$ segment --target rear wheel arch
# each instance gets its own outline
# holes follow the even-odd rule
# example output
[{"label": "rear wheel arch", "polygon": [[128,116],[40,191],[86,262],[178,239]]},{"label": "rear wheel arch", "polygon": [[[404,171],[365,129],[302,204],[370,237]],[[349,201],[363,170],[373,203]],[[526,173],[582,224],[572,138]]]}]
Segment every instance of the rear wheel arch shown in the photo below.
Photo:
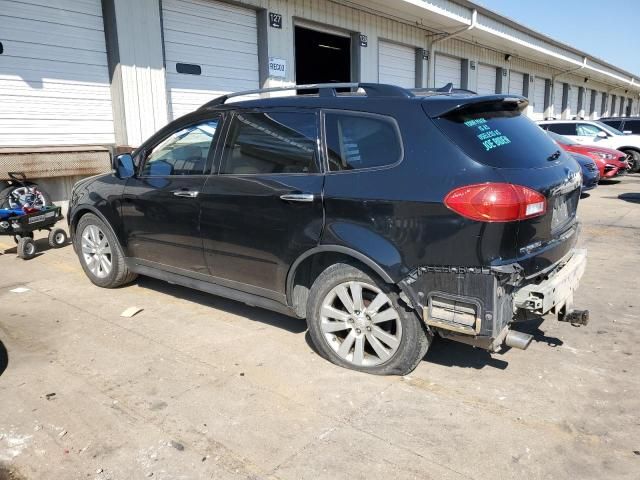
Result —
[{"label": "rear wheel arch", "polygon": [[287,276],[286,293],[287,303],[293,307],[297,315],[303,319],[306,314],[306,302],[308,298],[309,291],[315,280],[326,268],[337,263],[349,263],[369,271],[386,283],[394,285],[394,281],[384,269],[369,257],[356,250],[338,245],[322,245],[309,250],[300,256],[292,265]]}]

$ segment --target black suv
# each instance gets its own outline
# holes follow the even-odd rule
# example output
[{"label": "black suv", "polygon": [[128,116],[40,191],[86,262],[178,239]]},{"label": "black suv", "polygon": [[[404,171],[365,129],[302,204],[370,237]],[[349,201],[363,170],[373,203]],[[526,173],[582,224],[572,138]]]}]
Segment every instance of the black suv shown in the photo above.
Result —
[{"label": "black suv", "polygon": [[76,251],[86,275],[98,286],[112,288],[131,282],[139,273],[306,319],[314,343],[321,355],[341,366],[378,374],[407,374],[419,363],[435,334],[494,351],[505,345],[525,349],[533,337],[510,329],[512,322],[550,313],[575,324],[586,324],[587,312],[573,309],[572,298],[586,263],[585,252],[574,248],[578,234],[576,214],[581,185],[580,167],[523,114],[528,100],[508,95],[479,96],[462,92],[412,91],[383,84],[296,85],[299,92],[317,89],[311,94],[227,103],[228,94],[167,125],[134,152],[114,158],[114,172],[81,181],[74,186],[68,217]]},{"label": "black suv", "polygon": [[640,134],[640,117],[605,117],[598,120],[622,132],[628,132],[634,134]]}]

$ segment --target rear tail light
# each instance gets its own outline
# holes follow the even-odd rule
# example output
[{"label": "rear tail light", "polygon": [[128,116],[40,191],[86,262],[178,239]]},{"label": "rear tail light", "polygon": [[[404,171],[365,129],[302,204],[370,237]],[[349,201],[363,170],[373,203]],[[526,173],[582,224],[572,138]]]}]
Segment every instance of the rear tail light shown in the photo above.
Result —
[{"label": "rear tail light", "polygon": [[527,187],[505,183],[486,183],[465,186],[454,189],[446,195],[444,202],[447,207],[459,214],[469,219],[486,222],[508,222],[532,218],[542,215],[546,212],[547,205],[546,198],[538,192]]}]

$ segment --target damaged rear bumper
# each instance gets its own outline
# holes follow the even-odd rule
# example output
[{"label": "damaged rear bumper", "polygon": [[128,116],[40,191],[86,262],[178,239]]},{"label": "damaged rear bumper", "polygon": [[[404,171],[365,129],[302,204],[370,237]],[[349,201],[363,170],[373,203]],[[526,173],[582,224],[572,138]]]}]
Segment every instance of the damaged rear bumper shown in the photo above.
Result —
[{"label": "damaged rear bumper", "polygon": [[575,324],[587,324],[588,312],[573,309],[573,296],[586,267],[586,250],[573,249],[567,256],[548,271],[534,279],[524,278],[518,264],[497,268],[440,267],[421,267],[401,282],[400,286],[427,325],[441,335],[449,338],[493,351],[499,350],[503,343],[520,348],[528,346],[526,339],[516,338],[518,332],[510,331],[512,322],[553,313],[557,315],[559,320],[569,321]]}]

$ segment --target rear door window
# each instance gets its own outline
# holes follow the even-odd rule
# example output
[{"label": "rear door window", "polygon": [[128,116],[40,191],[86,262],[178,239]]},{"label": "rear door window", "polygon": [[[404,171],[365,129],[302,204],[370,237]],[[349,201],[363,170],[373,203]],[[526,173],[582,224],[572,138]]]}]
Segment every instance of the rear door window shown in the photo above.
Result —
[{"label": "rear door window", "polygon": [[616,129],[620,129],[622,122],[621,120],[602,120],[602,123],[604,123]]},{"label": "rear door window", "polygon": [[327,154],[330,172],[350,170],[358,170],[392,165],[400,161],[403,155],[403,149],[399,129],[394,119],[390,117],[374,114],[331,112],[325,112],[325,123]]},{"label": "rear door window", "polygon": [[458,111],[448,115],[434,119],[437,126],[468,155],[475,160],[486,165],[503,168],[519,168],[544,167],[549,165],[548,159],[558,150],[558,145],[542,130],[537,125],[518,110],[501,109],[489,104],[488,108],[483,108]]}]

